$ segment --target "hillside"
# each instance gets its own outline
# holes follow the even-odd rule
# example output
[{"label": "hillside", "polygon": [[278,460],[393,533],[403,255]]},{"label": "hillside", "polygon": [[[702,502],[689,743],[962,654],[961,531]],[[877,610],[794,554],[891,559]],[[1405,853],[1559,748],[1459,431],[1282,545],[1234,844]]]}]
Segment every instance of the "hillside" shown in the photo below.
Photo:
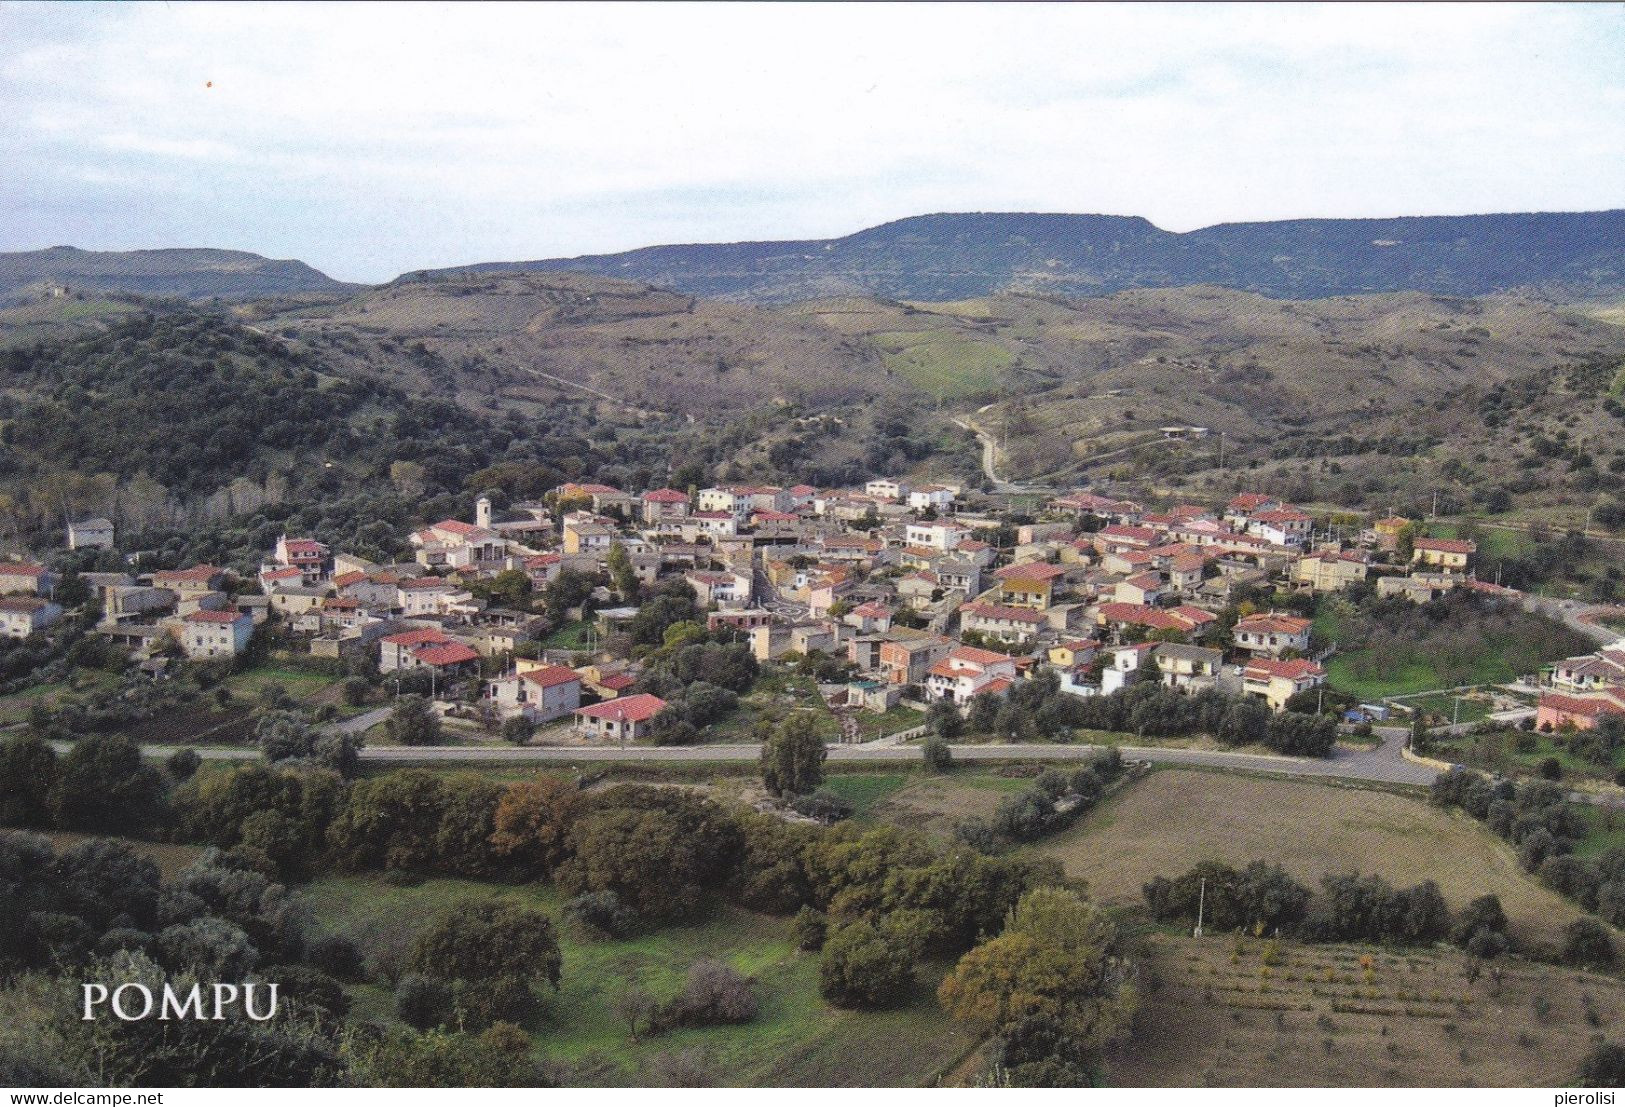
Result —
[{"label": "hillside", "polygon": [[1591,213],[1547,213],[1360,219],[1319,219],[1223,224],[1181,234],[1161,230],[1143,218],[1099,215],[1011,213],[944,213],[903,219],[836,239],[655,246],[623,253],[531,261],[486,263],[437,272],[582,272],[642,282],[693,295],[773,303],[852,295],[914,300],[950,300],[1016,291],[1095,297],[1129,289],[1216,284],[1277,298],[1318,298],[1351,293],[1412,290],[1459,296],[1476,296],[1550,284],[1584,292],[1625,287],[1625,209]]},{"label": "hillside", "polygon": [[500,404],[559,394],[605,398],[635,409],[710,418],[781,401],[822,409],[870,400],[887,388],[878,358],[865,342],[849,340],[818,324],[767,309],[698,299],[628,282],[570,274],[474,274],[405,282],[367,291],[335,304],[296,308],[263,321],[262,327],[320,350],[338,363],[385,367],[445,384],[454,378],[460,395]]},{"label": "hillside", "polygon": [[115,252],[86,251],[67,245],[35,251],[0,253],[0,305],[36,299],[51,286],[65,287],[71,292],[123,293],[149,297],[174,297],[189,300],[221,299],[233,301],[312,292],[343,292],[358,287],[339,282],[298,260],[274,260],[243,251],[211,249],[168,249]]}]

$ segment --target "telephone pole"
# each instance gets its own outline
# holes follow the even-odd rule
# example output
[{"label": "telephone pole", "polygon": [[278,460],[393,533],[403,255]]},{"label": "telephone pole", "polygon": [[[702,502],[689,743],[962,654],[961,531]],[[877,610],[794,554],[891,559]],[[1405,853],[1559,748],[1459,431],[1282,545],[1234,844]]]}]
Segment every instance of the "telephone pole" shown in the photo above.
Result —
[{"label": "telephone pole", "polygon": [[1193,932],[1193,937],[1198,938],[1203,937],[1203,925],[1205,909],[1205,877],[1200,878],[1199,893],[1199,910],[1198,919]]}]

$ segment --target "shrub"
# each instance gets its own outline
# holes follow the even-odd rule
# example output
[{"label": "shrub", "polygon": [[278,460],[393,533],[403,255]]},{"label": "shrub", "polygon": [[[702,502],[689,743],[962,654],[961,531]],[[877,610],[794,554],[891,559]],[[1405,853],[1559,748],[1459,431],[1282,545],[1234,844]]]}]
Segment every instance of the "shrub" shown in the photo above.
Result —
[{"label": "shrub", "polygon": [[613,890],[586,893],[569,900],[562,909],[566,917],[597,936],[611,938],[621,938],[632,932],[637,924],[637,913],[623,904],[620,898]]},{"label": "shrub", "polygon": [[876,926],[866,921],[855,921],[832,929],[825,940],[820,961],[820,991],[826,1000],[838,1007],[857,1008],[883,1008],[896,1004],[914,982],[914,950],[911,943],[883,926]]},{"label": "shrub", "polygon": [[1559,956],[1563,962],[1575,966],[1606,968],[1615,964],[1616,952],[1606,928],[1593,919],[1583,918],[1574,921],[1565,928]]},{"label": "shrub", "polygon": [[793,923],[798,949],[808,952],[815,952],[821,950],[824,944],[828,928],[828,919],[824,913],[810,906],[804,906],[795,915]]},{"label": "shrub", "polygon": [[178,782],[184,782],[194,775],[201,763],[201,758],[197,751],[189,747],[176,750],[165,761],[166,770],[172,778]]},{"label": "shrub", "polygon": [[689,968],[683,990],[667,1006],[665,1016],[674,1025],[693,1027],[747,1023],[756,1017],[759,1007],[749,981],[730,966],[718,960],[707,958],[696,962]]},{"label": "shrub", "polygon": [[443,1025],[449,1020],[452,1010],[451,989],[445,981],[415,973],[403,975],[395,988],[395,1008],[400,1018],[415,1029],[427,1030]]}]

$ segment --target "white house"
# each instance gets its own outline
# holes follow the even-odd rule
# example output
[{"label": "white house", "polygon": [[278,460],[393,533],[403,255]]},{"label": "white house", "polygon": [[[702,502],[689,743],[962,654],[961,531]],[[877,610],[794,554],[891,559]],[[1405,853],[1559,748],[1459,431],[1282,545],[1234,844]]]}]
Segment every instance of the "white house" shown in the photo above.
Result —
[{"label": "white house", "polygon": [[581,677],[571,669],[557,665],[544,665],[487,682],[485,697],[501,718],[523,717],[534,723],[546,722],[571,713],[579,707],[582,684]]},{"label": "white house", "polygon": [[104,518],[93,518],[68,523],[67,530],[69,549],[104,548],[113,548],[115,541],[114,523]]},{"label": "white house", "polygon": [[225,610],[199,610],[186,615],[182,620],[180,640],[186,656],[192,659],[227,658],[235,657],[246,649],[253,630],[253,620],[250,614],[233,608]]},{"label": "white house", "polygon": [[40,631],[56,622],[62,616],[62,608],[57,604],[36,596],[7,596],[0,599],[0,636],[22,639]]},{"label": "white house", "polygon": [[963,707],[975,696],[981,694],[1001,694],[1013,686],[1016,678],[1015,659],[992,651],[962,646],[954,649],[929,669],[925,686],[927,695],[934,699],[948,699]]},{"label": "white house", "polygon": [[910,490],[907,497],[908,505],[912,510],[921,511],[932,509],[941,512],[952,508],[955,501],[955,490],[947,486],[928,484]]},{"label": "white house", "polygon": [[945,552],[952,551],[963,541],[971,538],[972,530],[952,521],[933,521],[931,522],[910,522],[905,529],[905,543],[910,546],[925,547]]}]

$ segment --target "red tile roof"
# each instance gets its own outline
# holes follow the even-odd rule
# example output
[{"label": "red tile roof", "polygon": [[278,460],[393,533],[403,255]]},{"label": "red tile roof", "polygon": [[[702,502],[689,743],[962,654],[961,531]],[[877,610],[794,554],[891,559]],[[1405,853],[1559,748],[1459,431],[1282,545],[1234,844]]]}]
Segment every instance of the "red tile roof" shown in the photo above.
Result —
[{"label": "red tile roof", "polygon": [[1002,580],[1028,580],[1043,581],[1052,580],[1065,574],[1066,569],[1062,566],[1044,562],[1026,562],[1005,567],[996,571],[994,575]]},{"label": "red tile roof", "polygon": [[643,722],[658,714],[666,705],[665,701],[651,694],[643,693],[578,709],[574,714],[587,718],[607,719],[622,722]]},{"label": "red tile roof", "polygon": [[580,676],[569,668],[557,665],[548,665],[537,669],[530,670],[520,674],[520,678],[544,688],[580,682]]},{"label": "red tile roof", "polygon": [[427,644],[416,647],[412,651],[415,657],[425,664],[433,666],[442,666],[458,664],[478,660],[479,654],[464,643],[452,641],[441,644]]},{"label": "red tile roof", "polygon": [[196,611],[185,616],[183,621],[191,623],[227,625],[234,624],[240,619],[246,616],[244,612],[233,609],[218,611]]},{"label": "red tile roof", "polygon": [[1322,677],[1326,674],[1321,667],[1313,662],[1303,659],[1282,660],[1258,659],[1248,663],[1244,671],[1244,679],[1265,680],[1274,677],[1296,680],[1311,676]]}]

